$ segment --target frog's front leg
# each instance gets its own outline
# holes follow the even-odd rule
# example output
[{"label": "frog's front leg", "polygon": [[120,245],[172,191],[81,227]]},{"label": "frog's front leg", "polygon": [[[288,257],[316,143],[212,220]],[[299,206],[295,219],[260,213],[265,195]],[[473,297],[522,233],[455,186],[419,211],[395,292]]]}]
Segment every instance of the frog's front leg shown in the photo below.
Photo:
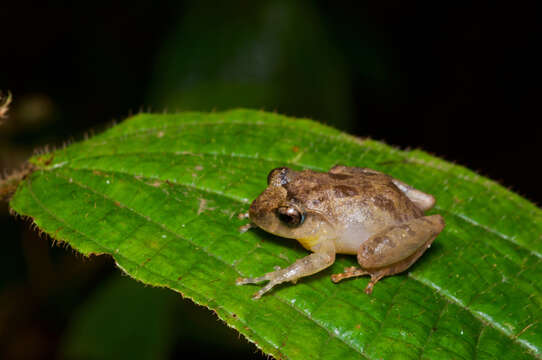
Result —
[{"label": "frog's front leg", "polygon": [[335,260],[335,249],[333,241],[329,240],[317,245],[312,248],[315,252],[303,258],[296,261],[291,265],[286,268],[267,273],[260,277],[250,278],[237,278],[236,285],[253,284],[268,280],[269,282],[261,289],[253,295],[253,299],[258,299],[276,285],[285,282],[290,281],[295,283],[299,278],[317,273],[333,264]]},{"label": "frog's front leg", "polygon": [[332,275],[332,281],[337,282],[347,278],[369,274],[372,277],[364,292],[371,294],[374,285],[383,277],[396,274],[406,270],[429,248],[436,237],[442,230],[445,224],[443,218],[439,215],[432,215],[413,219],[401,224],[389,227],[371,237],[360,245],[357,256],[358,262],[361,268],[354,267],[345,269],[345,273]]}]

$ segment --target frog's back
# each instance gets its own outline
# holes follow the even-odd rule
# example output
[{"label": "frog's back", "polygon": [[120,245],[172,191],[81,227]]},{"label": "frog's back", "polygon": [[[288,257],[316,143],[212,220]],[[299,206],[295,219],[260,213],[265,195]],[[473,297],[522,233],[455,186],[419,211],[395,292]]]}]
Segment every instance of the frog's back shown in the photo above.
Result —
[{"label": "frog's back", "polygon": [[371,236],[387,227],[401,223],[411,219],[423,216],[423,211],[416,207],[405,194],[394,185],[390,176],[370,170],[366,171],[360,168],[347,168],[348,172],[334,173],[320,173],[307,170],[300,173],[299,181],[294,181],[285,186],[291,198],[303,203],[304,207],[319,212],[332,221],[336,229],[338,252],[355,254],[360,244]]},{"label": "frog's back", "polygon": [[423,216],[423,212],[400,190],[393,184],[392,178],[384,174],[376,173],[363,174],[353,175],[349,178],[345,178],[338,184],[334,186],[335,194],[335,210],[339,218],[345,218],[351,223],[362,223],[367,227],[374,229],[385,227]]},{"label": "frog's back", "polygon": [[347,168],[358,171],[351,173],[323,173],[307,170],[300,172],[298,178],[285,186],[289,199],[299,202],[306,208],[314,209],[326,215],[338,224],[363,223],[370,227],[384,227],[406,221],[413,218],[423,216],[423,212],[415,206],[405,194],[394,185],[390,176],[369,170],[358,168]]}]

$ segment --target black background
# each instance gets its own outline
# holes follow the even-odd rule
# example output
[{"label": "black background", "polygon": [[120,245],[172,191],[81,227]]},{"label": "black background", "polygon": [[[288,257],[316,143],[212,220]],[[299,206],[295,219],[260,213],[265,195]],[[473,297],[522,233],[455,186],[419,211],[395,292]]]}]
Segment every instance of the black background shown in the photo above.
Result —
[{"label": "black background", "polygon": [[[390,1],[351,6],[324,1],[308,2],[321,23],[327,40],[340,56],[342,66],[348,78],[349,114],[347,120],[337,124],[332,117],[308,111],[295,103],[284,109],[273,103],[260,104],[263,108],[297,116],[308,116],[363,137],[367,136],[404,148],[419,148],[472,169],[499,182],[538,204],[542,201],[539,175],[541,126],[539,106],[541,95],[538,73],[541,61],[536,56],[540,46],[540,27],[535,8],[529,4],[471,2],[451,5]],[[152,101],[151,84],[156,73],[157,55],[177,26],[183,22],[194,2],[159,2],[73,3],[53,1],[48,3],[8,2],[0,3],[0,89],[12,91],[14,99],[10,120],[0,128],[0,166],[9,172],[18,167],[34,150],[48,144],[59,146],[71,139],[79,140],[91,129],[98,131],[142,108],[163,109]],[[0,280],[0,304],[6,304],[0,312],[0,355],[16,358],[51,358],[59,355],[58,345],[72,313],[103,279],[116,272],[110,260],[97,258],[82,262],[73,252],[51,247],[46,237],[40,237],[23,222],[8,216],[7,203],[0,206],[3,249]],[[183,346],[175,345],[171,356],[176,358],[187,351],[197,353],[202,358],[212,358],[215,351],[225,353],[224,347],[213,348],[202,341]],[[229,3],[227,15],[241,24],[253,5],[248,0]],[[253,346],[246,345],[231,351],[235,357],[255,357]],[[217,16],[209,2],[200,12],[207,31],[213,24],[204,17]],[[367,48],[376,55],[369,68],[363,66]],[[58,271],[71,274],[68,281],[55,280]],[[377,76],[370,76],[374,68],[382,72]],[[24,115],[37,107],[37,115]],[[231,340],[237,342],[235,333],[230,333]],[[38,273],[51,271],[49,277]]]}]

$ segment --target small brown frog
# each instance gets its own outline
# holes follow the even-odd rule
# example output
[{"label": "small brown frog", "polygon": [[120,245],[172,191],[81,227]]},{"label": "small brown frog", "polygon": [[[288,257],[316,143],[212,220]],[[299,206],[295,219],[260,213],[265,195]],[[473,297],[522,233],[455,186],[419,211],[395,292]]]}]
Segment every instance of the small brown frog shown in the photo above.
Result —
[{"label": "small brown frog", "polygon": [[409,268],[430,246],[445,225],[441,215],[424,216],[424,211],[433,208],[435,198],[381,172],[370,169],[336,165],[327,173],[309,170],[295,171],[285,167],[273,169],[268,176],[268,187],[252,203],[249,210],[250,220],[265,231],[283,237],[296,239],[305,248],[313,252],[284,269],[277,269],[260,277],[236,279],[238,285],[270,281],[254,295],[255,300],[278,284],[289,281],[295,283],[299,278],[319,272],[334,263],[336,254],[356,254],[360,267],[346,268],[343,273],[331,275],[331,280],[336,283],[342,279],[370,274],[371,279],[365,290],[367,294],[371,293],[375,284],[383,277],[399,273]]}]

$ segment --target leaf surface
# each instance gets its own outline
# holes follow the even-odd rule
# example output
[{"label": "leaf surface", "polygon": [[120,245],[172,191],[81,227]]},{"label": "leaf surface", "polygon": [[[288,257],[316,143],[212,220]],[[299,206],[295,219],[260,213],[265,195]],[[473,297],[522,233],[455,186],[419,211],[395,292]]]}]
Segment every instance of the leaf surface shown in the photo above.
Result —
[{"label": "leaf surface", "polygon": [[[38,169],[21,183],[10,205],[17,213],[29,217],[54,239],[65,241],[83,254],[110,254],[125,273],[147,284],[168,287],[217,312],[218,316],[252,341],[265,352],[284,359],[334,359],[357,358],[445,359],[540,358],[542,349],[542,262],[542,211],[527,200],[466,169],[416,150],[404,152],[372,140],[361,140],[312,121],[249,110],[236,110],[223,113],[139,114],[93,138],[31,159]],[[333,285],[328,276],[356,263],[353,256],[340,256],[331,268],[293,284],[282,285],[256,302],[250,297],[260,286],[235,286],[236,277],[261,275],[277,265],[283,267],[308,254],[294,241],[274,237],[257,229],[241,234],[237,228],[247,222],[236,218],[265,187],[267,174],[273,167],[286,166],[326,171],[337,163],[381,170],[437,198],[437,206],[430,212],[442,214],[448,224],[433,245],[407,273],[386,278],[377,284],[371,297],[362,292],[368,281],[366,277]]]}]

